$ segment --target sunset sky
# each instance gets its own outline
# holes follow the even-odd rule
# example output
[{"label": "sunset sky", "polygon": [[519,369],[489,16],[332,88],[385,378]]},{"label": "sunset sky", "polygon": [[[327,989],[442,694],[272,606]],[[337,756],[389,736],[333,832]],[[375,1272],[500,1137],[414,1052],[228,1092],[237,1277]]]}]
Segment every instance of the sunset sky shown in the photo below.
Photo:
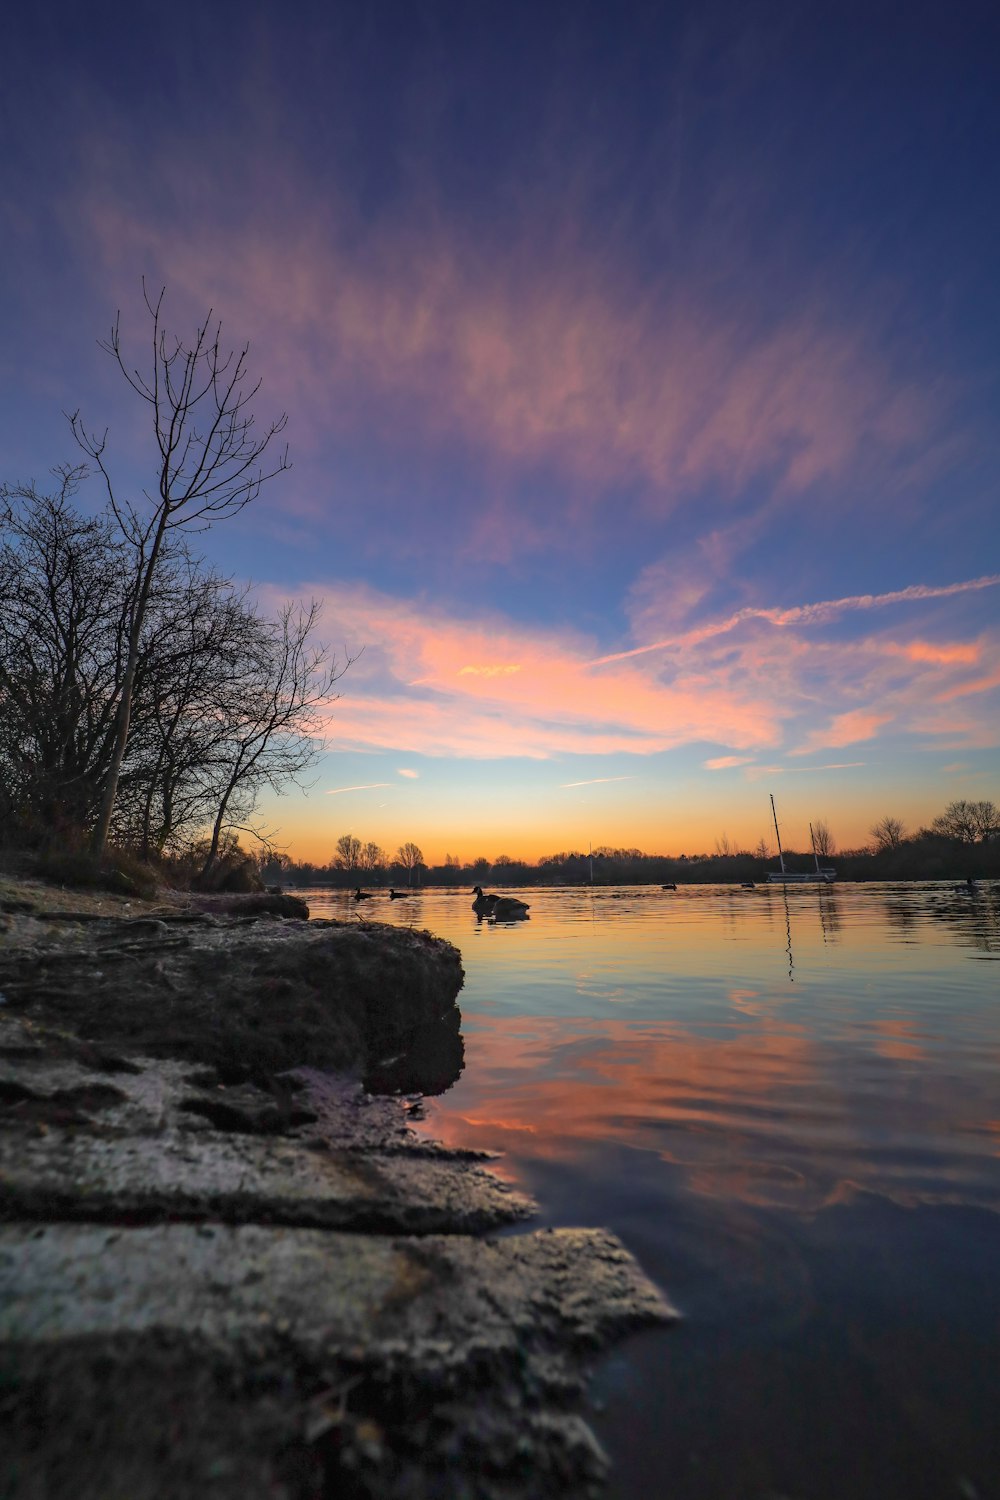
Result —
[{"label": "sunset sky", "polygon": [[294,856],[326,860],[345,831],[387,847],[414,839],[429,859],[538,855],[611,843],[678,855],[768,836],[772,791],[790,844],[806,846],[809,820],[826,819],[841,848],[862,843],[874,818],[891,812],[915,829],[957,796],[1000,798],[1000,340],[1000,9],[994,4],[820,4],[360,3],[158,6],[140,3],[21,7],[7,20],[3,95],[0,480],[38,479],[75,455],[65,411],[103,430],[119,482],[137,490],[153,476],[145,414],[99,346],[118,309],[137,363],[148,357],[140,278],[166,287],[167,323],[182,335],[212,306],[230,343],[250,342],[260,421],[287,410],[291,467],[245,512],[197,539],[205,554],[274,605],[290,597],[322,600],[324,639],[357,659],[342,679],[311,790],[268,801],[262,815]]}]

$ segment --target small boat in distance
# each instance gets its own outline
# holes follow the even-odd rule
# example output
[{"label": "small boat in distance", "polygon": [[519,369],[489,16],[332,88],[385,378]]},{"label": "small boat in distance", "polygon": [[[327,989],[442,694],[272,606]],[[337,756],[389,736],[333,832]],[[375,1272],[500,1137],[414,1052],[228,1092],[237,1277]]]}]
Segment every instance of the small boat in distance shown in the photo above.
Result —
[{"label": "small boat in distance", "polygon": [[810,836],[816,871],[798,872],[786,871],[773,794],[770,798],[779,854],[780,871],[770,871],[767,878],[769,884],[778,884],[833,883],[837,878],[837,870],[832,867],[820,867],[812,826],[810,822]]}]

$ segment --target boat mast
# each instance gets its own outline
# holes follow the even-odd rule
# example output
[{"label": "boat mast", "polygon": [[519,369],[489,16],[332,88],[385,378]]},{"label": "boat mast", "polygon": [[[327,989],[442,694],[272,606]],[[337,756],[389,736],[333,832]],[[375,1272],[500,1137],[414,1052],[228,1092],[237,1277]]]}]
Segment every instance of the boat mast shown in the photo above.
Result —
[{"label": "boat mast", "polygon": [[769,794],[772,808],[772,813],[776,835],[778,846],[779,857],[782,875],[785,873],[785,866],[779,831],[773,794]]},{"label": "boat mast", "polygon": [[809,823],[811,843],[817,875],[821,874],[812,823]]}]

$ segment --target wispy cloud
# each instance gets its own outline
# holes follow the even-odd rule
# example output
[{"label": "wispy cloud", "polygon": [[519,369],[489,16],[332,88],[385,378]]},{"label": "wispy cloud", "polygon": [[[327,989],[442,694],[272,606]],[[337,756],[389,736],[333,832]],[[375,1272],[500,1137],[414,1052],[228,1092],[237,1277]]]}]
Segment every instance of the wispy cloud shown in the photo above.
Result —
[{"label": "wispy cloud", "polygon": [[[693,646],[731,632],[747,622],[764,621],[778,628],[828,623],[846,612],[879,609],[905,603],[950,597],[1000,585],[1000,573],[942,586],[915,585],[878,595],[866,594],[784,608],[745,607],[724,618],[685,632],[627,650],[598,657],[587,665],[598,667],[665,649]],[[915,643],[908,651],[917,660],[955,660],[956,656],[945,657],[928,653],[925,643]],[[924,655],[920,654],[920,645],[924,645]]]},{"label": "wispy cloud", "polygon": [[[288,271],[288,222],[282,214],[272,227],[255,216],[246,233],[233,233],[243,206],[219,193],[219,174],[206,174],[173,136],[152,171],[190,201],[195,182],[204,197],[197,236],[136,189],[138,174],[149,172],[150,144],[131,168],[118,152],[112,177],[90,181],[72,207],[113,275],[133,275],[135,265],[162,266],[175,297],[197,308],[212,304],[221,282],[232,326],[251,330],[273,399],[295,413],[298,452],[318,451],[338,432],[422,451],[457,445],[507,473],[546,469],[567,482],[552,487],[543,510],[509,484],[485,486],[476,506],[452,512],[463,546],[491,558],[566,539],[565,522],[591,518],[596,505],[617,520],[625,485],[639,513],[662,519],[711,487],[731,498],[765,475],[770,495],[787,498],[882,455],[911,464],[941,426],[946,397],[909,366],[895,366],[880,335],[878,309],[850,307],[803,276],[767,319],[719,298],[716,278],[691,267],[652,286],[633,271],[627,245],[592,243],[566,225],[563,234],[540,237],[536,203],[510,224],[501,249],[494,235],[460,234],[403,206],[359,230],[353,214],[329,187],[320,195],[307,179],[287,183],[288,200],[297,204],[295,272]],[[412,545],[427,537],[427,513],[407,516],[402,507],[394,515]],[[95,139],[90,159],[112,160]],[[290,163],[283,157],[273,176],[287,180]]]},{"label": "wispy cloud", "polygon": [[705,769],[712,770],[722,770],[744,766],[751,763],[750,758],[737,756],[723,756],[706,760],[703,764]]},{"label": "wispy cloud", "polygon": [[756,782],[768,777],[789,774],[794,775],[833,772],[850,769],[857,769],[866,765],[866,761],[855,761],[851,762],[841,762],[810,766],[792,764],[764,766],[751,765],[746,768],[745,774],[748,781]]},{"label": "wispy cloud", "polygon": [[409,779],[418,779],[420,773],[414,769],[406,768],[397,768],[397,774],[402,777]]},{"label": "wispy cloud", "polygon": [[568,783],[560,784],[561,789],[565,789],[613,782],[628,781],[636,778],[630,776],[618,776],[614,777],[602,777]]},{"label": "wispy cloud", "polygon": [[345,793],[368,790],[387,787],[391,783],[373,783],[339,788],[327,789],[325,795],[339,795]]},{"label": "wispy cloud", "polygon": [[864,761],[830,763],[814,766],[796,766],[786,767],[786,769],[797,773],[822,772],[859,768],[865,765]]}]

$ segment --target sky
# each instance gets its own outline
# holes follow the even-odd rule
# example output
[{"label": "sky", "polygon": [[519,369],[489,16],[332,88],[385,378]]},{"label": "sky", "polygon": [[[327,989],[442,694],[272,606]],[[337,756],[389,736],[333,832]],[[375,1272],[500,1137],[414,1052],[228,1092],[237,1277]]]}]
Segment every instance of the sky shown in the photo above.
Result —
[{"label": "sky", "polygon": [[266,799],[261,819],[293,857],[327,861],[344,832],[393,850],[412,839],[428,859],[527,858],[609,844],[677,855],[772,839],[768,793],[775,795],[787,844],[807,848],[809,821],[826,820],[840,848],[857,847],[886,813],[917,829],[957,796],[1000,798],[1000,506],[997,501],[1000,375],[1000,13],[995,5],[507,3],[100,4],[24,7],[8,20],[0,166],[0,480],[40,480],[76,454],[65,413],[104,430],[117,484],[137,495],[154,473],[144,412],[101,347],[117,312],[137,366],[149,357],[141,281],[165,289],[166,322],[185,337],[211,307],[229,345],[249,344],[259,422],[286,412],[291,465],[249,508],[195,539],[211,562],[254,586],[267,609],[298,598],[322,601],[322,637],[346,661],[309,789]]}]

